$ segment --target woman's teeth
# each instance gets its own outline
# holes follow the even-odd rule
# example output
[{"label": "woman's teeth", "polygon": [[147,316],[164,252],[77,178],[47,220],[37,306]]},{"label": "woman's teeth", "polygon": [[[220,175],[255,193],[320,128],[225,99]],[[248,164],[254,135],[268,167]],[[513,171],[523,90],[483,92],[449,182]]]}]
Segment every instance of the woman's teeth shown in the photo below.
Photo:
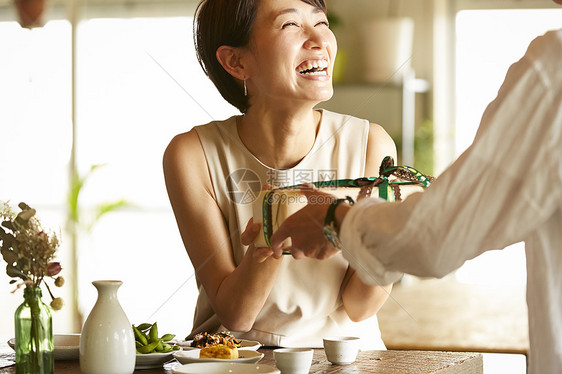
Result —
[{"label": "woman's teeth", "polygon": [[327,71],[328,62],[326,61],[310,61],[302,64],[297,68],[297,70],[300,74],[317,75],[325,75]]}]

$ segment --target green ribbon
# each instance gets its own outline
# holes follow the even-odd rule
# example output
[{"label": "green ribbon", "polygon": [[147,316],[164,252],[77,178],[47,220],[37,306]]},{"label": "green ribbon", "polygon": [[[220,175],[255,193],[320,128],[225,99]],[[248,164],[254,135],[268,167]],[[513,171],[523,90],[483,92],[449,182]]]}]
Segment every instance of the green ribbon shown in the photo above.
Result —
[{"label": "green ribbon", "polygon": [[274,189],[266,192],[263,198],[262,205],[262,221],[263,219],[262,226],[263,228],[265,241],[268,247],[271,247],[270,238],[273,230],[272,225],[273,224],[271,214],[272,213],[271,200],[276,189]]}]

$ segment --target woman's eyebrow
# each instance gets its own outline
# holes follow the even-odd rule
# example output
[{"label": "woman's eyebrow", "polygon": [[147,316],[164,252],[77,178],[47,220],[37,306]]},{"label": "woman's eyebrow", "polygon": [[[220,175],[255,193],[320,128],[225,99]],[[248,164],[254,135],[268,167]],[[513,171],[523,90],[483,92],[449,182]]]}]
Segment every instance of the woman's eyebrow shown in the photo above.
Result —
[{"label": "woman's eyebrow", "polygon": [[277,18],[283,15],[291,13],[298,13],[298,10],[294,8],[288,8],[280,11],[276,14],[275,18]]},{"label": "woman's eyebrow", "polygon": [[[276,14],[275,18],[277,18],[285,14],[294,13],[298,13],[299,11],[298,9],[294,8],[288,8],[280,11]],[[319,8],[314,7],[314,8],[312,11],[314,14],[323,12],[323,10]]]}]

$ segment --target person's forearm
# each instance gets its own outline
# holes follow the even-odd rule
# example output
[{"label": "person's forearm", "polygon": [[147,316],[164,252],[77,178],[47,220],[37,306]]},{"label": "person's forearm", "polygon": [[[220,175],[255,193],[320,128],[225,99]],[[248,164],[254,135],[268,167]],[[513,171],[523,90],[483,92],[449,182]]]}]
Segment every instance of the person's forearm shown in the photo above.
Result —
[{"label": "person's forearm", "polygon": [[230,330],[235,331],[249,331],[252,327],[257,317],[270,293],[275,281],[282,259],[277,260],[273,258],[268,259],[262,263],[256,263],[252,258],[251,250],[249,249],[241,262],[232,273],[223,280],[217,292],[215,304],[213,308],[223,325]]},{"label": "person's forearm", "polygon": [[364,320],[371,317],[377,313],[387,300],[392,288],[392,284],[385,286],[374,286],[365,284],[360,278],[354,270],[353,274],[350,278],[342,294],[342,298],[345,310],[351,320],[357,322]]},{"label": "person's forearm", "polygon": [[[362,281],[356,272],[350,268],[351,275],[344,285],[342,296],[344,307],[350,319],[355,322],[361,321],[371,317],[377,313],[387,299],[392,288],[392,284],[386,286],[374,285],[368,285]],[[339,204],[335,211],[335,217],[336,227],[339,229],[346,215],[352,206],[348,204]],[[345,246],[342,250],[345,251]]]}]

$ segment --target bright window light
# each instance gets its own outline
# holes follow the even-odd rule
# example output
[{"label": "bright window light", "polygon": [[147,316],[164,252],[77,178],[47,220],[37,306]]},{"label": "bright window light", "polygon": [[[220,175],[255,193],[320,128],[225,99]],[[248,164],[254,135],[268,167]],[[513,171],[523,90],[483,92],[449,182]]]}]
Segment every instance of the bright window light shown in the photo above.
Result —
[{"label": "bright window light", "polygon": [[224,100],[202,70],[195,56],[192,34],[192,17],[176,17],[171,18],[93,19],[80,24],[78,29],[77,92],[78,133],[77,142],[79,168],[83,173],[96,163],[106,165],[93,174],[84,191],[84,204],[91,207],[100,202],[125,198],[133,204],[132,208],[113,213],[102,219],[80,244],[80,275],[81,309],[86,315],[92,307],[97,293],[90,281],[97,279],[118,278],[124,281],[120,294],[120,300],[132,323],[157,322],[161,331],[176,332],[183,338],[190,332],[197,293],[194,271],[181,240],[165,189],[162,167],[162,158],[165,148],[174,135],[188,131],[194,126],[226,118],[239,112]]},{"label": "bright window light", "polygon": [[[68,244],[64,241],[65,201],[68,183],[68,167],[71,145],[71,83],[71,52],[70,48],[71,34],[70,22],[64,21],[51,21],[42,28],[33,30],[23,29],[15,22],[0,22],[0,140],[2,155],[0,166],[0,200],[8,200],[13,209],[18,211],[17,204],[23,201],[36,209],[43,225],[59,234],[62,243],[58,253],[63,267],[68,265]],[[14,337],[13,313],[22,300],[22,289],[11,295],[15,287],[9,284],[10,279],[5,272],[5,264],[0,258],[0,292],[3,296],[0,311],[0,338]],[[53,324],[61,331],[68,331],[72,325],[70,309],[65,308],[53,314]],[[54,292],[68,302],[70,295],[68,286]],[[49,304],[50,300],[44,290],[45,302]]]},{"label": "bright window light", "polygon": [[[78,171],[83,175],[94,165],[102,164],[86,181],[80,199],[86,225],[94,215],[94,209],[98,204],[124,198],[132,204],[129,208],[111,213],[97,221],[91,230],[80,228],[78,246],[78,271],[79,307],[85,318],[96,300],[96,291],[91,282],[98,279],[122,279],[124,283],[119,292],[120,301],[132,323],[158,322],[161,331],[175,333],[182,339],[190,332],[197,293],[195,274],[185,250],[167,197],[162,170],[162,158],[165,147],[175,134],[189,131],[193,126],[228,117],[239,112],[224,100],[199,66],[194,52],[191,17],[169,17],[165,18],[91,19],[80,23],[77,30],[77,122],[76,146]],[[0,199],[17,203],[23,200],[37,209],[50,227],[61,228],[63,245],[68,238],[64,231],[72,132],[71,119],[71,25],[66,21],[49,21],[45,27],[31,30],[22,29],[16,22],[0,22],[0,119],[3,160],[0,164]],[[3,333],[13,336],[13,311],[21,301],[21,297],[14,297],[0,326]],[[67,319],[58,324],[55,313],[55,332],[68,332],[72,325]],[[0,290],[7,294],[12,290],[3,271],[0,277]]]},{"label": "bright window light", "polygon": [[472,142],[486,106],[495,98],[510,65],[521,58],[524,54],[529,44],[533,39],[549,30],[562,28],[562,9],[534,9],[530,10],[468,10],[459,12],[456,19],[456,148],[457,156],[464,151]]},{"label": "bright window light", "polygon": [[[548,30],[562,28],[562,9],[533,9],[531,10],[468,10],[459,12],[456,19],[456,136],[456,147],[457,155],[461,153],[472,143],[485,108],[496,96],[510,65],[522,57],[531,41]],[[488,284],[524,284],[526,280],[526,269],[523,243],[517,243],[501,251],[488,252],[464,264],[456,273],[456,277],[460,282]]]},{"label": "bright window light", "polygon": [[65,21],[51,21],[44,28],[28,30],[23,29],[15,22],[0,22],[0,94],[0,122],[3,160],[0,164],[0,199],[11,199],[16,205],[21,199],[43,211],[46,205],[50,208],[61,208],[66,193],[68,166],[71,144],[71,94],[70,90],[71,74],[70,44],[71,30],[70,24]]}]

